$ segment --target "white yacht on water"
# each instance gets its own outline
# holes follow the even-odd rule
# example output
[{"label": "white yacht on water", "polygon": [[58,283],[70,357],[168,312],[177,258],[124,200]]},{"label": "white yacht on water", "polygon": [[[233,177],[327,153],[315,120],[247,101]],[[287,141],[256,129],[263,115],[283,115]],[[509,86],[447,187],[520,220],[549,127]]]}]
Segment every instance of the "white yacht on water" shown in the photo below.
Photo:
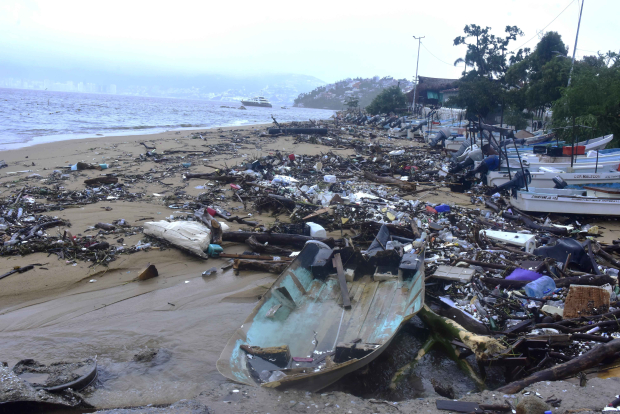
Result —
[{"label": "white yacht on water", "polygon": [[271,108],[272,106],[270,102],[265,98],[261,96],[259,96],[246,100],[242,100],[241,103],[245,106],[252,106],[267,107]]}]

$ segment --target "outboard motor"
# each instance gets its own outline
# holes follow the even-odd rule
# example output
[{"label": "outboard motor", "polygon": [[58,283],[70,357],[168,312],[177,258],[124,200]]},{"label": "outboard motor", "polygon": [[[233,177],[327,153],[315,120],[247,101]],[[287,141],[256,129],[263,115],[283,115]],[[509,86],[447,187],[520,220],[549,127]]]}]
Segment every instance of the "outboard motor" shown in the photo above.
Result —
[{"label": "outboard motor", "polygon": [[499,186],[488,191],[488,196],[496,192],[500,192],[503,190],[513,190],[513,194],[517,190],[522,188],[526,186],[526,181],[528,185],[531,183],[531,175],[528,169],[524,169],[525,173],[524,175],[522,171],[518,171],[514,174],[513,179]]},{"label": "outboard motor", "polygon": [[481,149],[475,149],[469,153],[466,159],[450,169],[449,173],[457,173],[461,171],[474,165],[475,161],[482,161],[484,157]]},{"label": "outboard motor", "polygon": [[467,173],[466,175],[468,178],[473,176],[479,173],[484,176],[488,171],[496,170],[499,166],[499,157],[495,155],[486,158],[475,168]]},{"label": "outboard motor", "polygon": [[555,184],[554,188],[561,189],[563,189],[567,187],[569,185],[559,176],[557,176],[552,179]]},{"label": "outboard motor", "polygon": [[[457,152],[452,155],[454,160],[459,156],[463,154],[468,148],[475,144],[480,144],[480,139],[472,136],[464,141],[461,146]],[[491,140],[487,131],[482,131],[483,138],[483,142],[486,140],[493,149],[498,153],[500,153],[499,149],[493,140]]]},{"label": "outboard motor", "polygon": [[436,133],[434,138],[429,143],[431,147],[435,147],[440,141],[444,141],[446,139],[451,135],[450,130],[446,128],[443,128]]}]

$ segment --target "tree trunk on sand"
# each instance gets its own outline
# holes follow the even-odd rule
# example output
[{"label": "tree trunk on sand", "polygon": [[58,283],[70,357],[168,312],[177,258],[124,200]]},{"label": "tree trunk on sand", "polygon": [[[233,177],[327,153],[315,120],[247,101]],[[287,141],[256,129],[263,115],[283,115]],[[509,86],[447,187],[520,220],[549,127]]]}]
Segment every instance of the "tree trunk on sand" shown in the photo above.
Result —
[{"label": "tree trunk on sand", "polygon": [[204,179],[213,181],[217,181],[223,183],[230,183],[241,180],[244,177],[238,176],[218,176],[211,173],[188,173],[184,175],[186,179],[191,179],[195,178],[200,179]]},{"label": "tree trunk on sand", "polygon": [[[585,275],[581,276],[575,276],[555,279],[555,283],[557,288],[568,287],[573,284],[595,286],[601,286],[608,284],[615,285],[616,281],[611,276],[605,275],[600,276],[594,275]],[[481,277],[480,280],[488,286],[491,287],[500,286],[500,288],[509,289],[519,289],[529,283],[528,281],[520,281],[486,277]],[[483,264],[482,266],[493,267],[489,264]]]},{"label": "tree trunk on sand", "polygon": [[402,181],[391,177],[382,177],[371,173],[367,171],[364,171],[364,178],[372,182],[384,184],[397,186],[403,190],[412,191],[416,191],[416,184],[414,183]]},{"label": "tree trunk on sand", "polygon": [[249,238],[253,236],[260,243],[266,243],[280,245],[288,245],[303,246],[308,240],[317,240],[322,242],[333,248],[336,244],[341,245],[343,244],[340,238],[337,242],[332,238],[316,238],[308,236],[293,234],[271,233],[247,232],[227,232],[222,235],[222,240],[231,242],[244,243]]},{"label": "tree trunk on sand", "polygon": [[294,251],[275,246],[262,244],[257,241],[255,236],[252,236],[245,240],[245,243],[252,248],[252,250],[256,252],[288,257]]},{"label": "tree trunk on sand", "polygon": [[256,270],[279,274],[283,272],[290,263],[290,262],[261,261],[256,260],[238,259],[234,260],[233,268],[237,270]]},{"label": "tree trunk on sand", "polygon": [[425,304],[418,314],[425,324],[435,332],[442,338],[454,338],[468,346],[475,353],[477,360],[483,360],[492,355],[503,351],[506,349],[502,344],[492,337],[475,334],[467,330],[457,323],[450,319],[440,316],[435,313]]},{"label": "tree trunk on sand", "polygon": [[498,392],[508,394],[513,394],[517,393],[526,387],[537,382],[544,381],[552,381],[561,380],[579,373],[580,372],[593,367],[603,361],[605,358],[610,357],[620,351],[620,339],[615,339],[607,343],[599,345],[590,351],[580,356],[562,364],[557,365],[548,369],[537,372],[530,376],[506,385],[496,390]]}]

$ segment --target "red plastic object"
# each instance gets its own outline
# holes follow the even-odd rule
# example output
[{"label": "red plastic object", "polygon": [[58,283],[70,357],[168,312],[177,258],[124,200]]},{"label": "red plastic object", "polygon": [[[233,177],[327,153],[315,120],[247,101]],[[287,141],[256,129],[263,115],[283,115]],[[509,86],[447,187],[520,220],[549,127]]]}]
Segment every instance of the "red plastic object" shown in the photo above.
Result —
[{"label": "red plastic object", "polygon": [[290,161],[295,161],[295,156],[294,154],[290,154],[288,157]]},{"label": "red plastic object", "polygon": [[437,212],[434,208],[430,206],[426,206],[426,210],[428,213],[437,214]]},{"label": "red plastic object", "polygon": [[[575,146],[573,155],[584,155],[585,153],[585,146]],[[563,155],[570,156],[572,147],[568,146],[564,146],[563,149]]]},{"label": "red plastic object", "polygon": [[208,215],[209,213],[212,217],[216,217],[214,216],[218,213],[213,209],[211,208],[207,208],[207,209]]},{"label": "red plastic object", "polygon": [[236,190],[242,189],[241,188],[241,187],[235,184],[230,184],[230,187]]}]

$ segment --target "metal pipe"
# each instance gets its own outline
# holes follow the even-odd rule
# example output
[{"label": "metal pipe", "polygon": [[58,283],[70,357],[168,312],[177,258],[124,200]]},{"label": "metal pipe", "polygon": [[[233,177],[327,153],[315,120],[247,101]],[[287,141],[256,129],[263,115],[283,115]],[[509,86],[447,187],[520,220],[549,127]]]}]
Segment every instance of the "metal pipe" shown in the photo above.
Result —
[{"label": "metal pipe", "polygon": [[582,17],[583,5],[585,0],[582,0],[582,2],[579,15],[578,25],[577,29],[575,42],[572,59],[571,70],[570,70],[568,82],[567,87],[569,87],[571,83],[571,79],[574,66],[576,50],[577,50],[577,45],[579,33],[581,18]]},{"label": "metal pipe", "polygon": [[416,70],[415,80],[414,87],[414,92],[412,106],[412,112],[416,111],[415,110],[416,96],[417,92],[418,76],[419,56],[420,47],[421,43],[421,39],[425,37],[417,37],[413,36],[414,39],[418,39],[419,41],[417,57]]},{"label": "metal pipe", "polygon": [[572,124],[573,128],[572,129],[572,134],[571,153],[571,169],[573,168],[574,154],[575,134],[575,118],[573,115],[572,120],[573,121]]}]

